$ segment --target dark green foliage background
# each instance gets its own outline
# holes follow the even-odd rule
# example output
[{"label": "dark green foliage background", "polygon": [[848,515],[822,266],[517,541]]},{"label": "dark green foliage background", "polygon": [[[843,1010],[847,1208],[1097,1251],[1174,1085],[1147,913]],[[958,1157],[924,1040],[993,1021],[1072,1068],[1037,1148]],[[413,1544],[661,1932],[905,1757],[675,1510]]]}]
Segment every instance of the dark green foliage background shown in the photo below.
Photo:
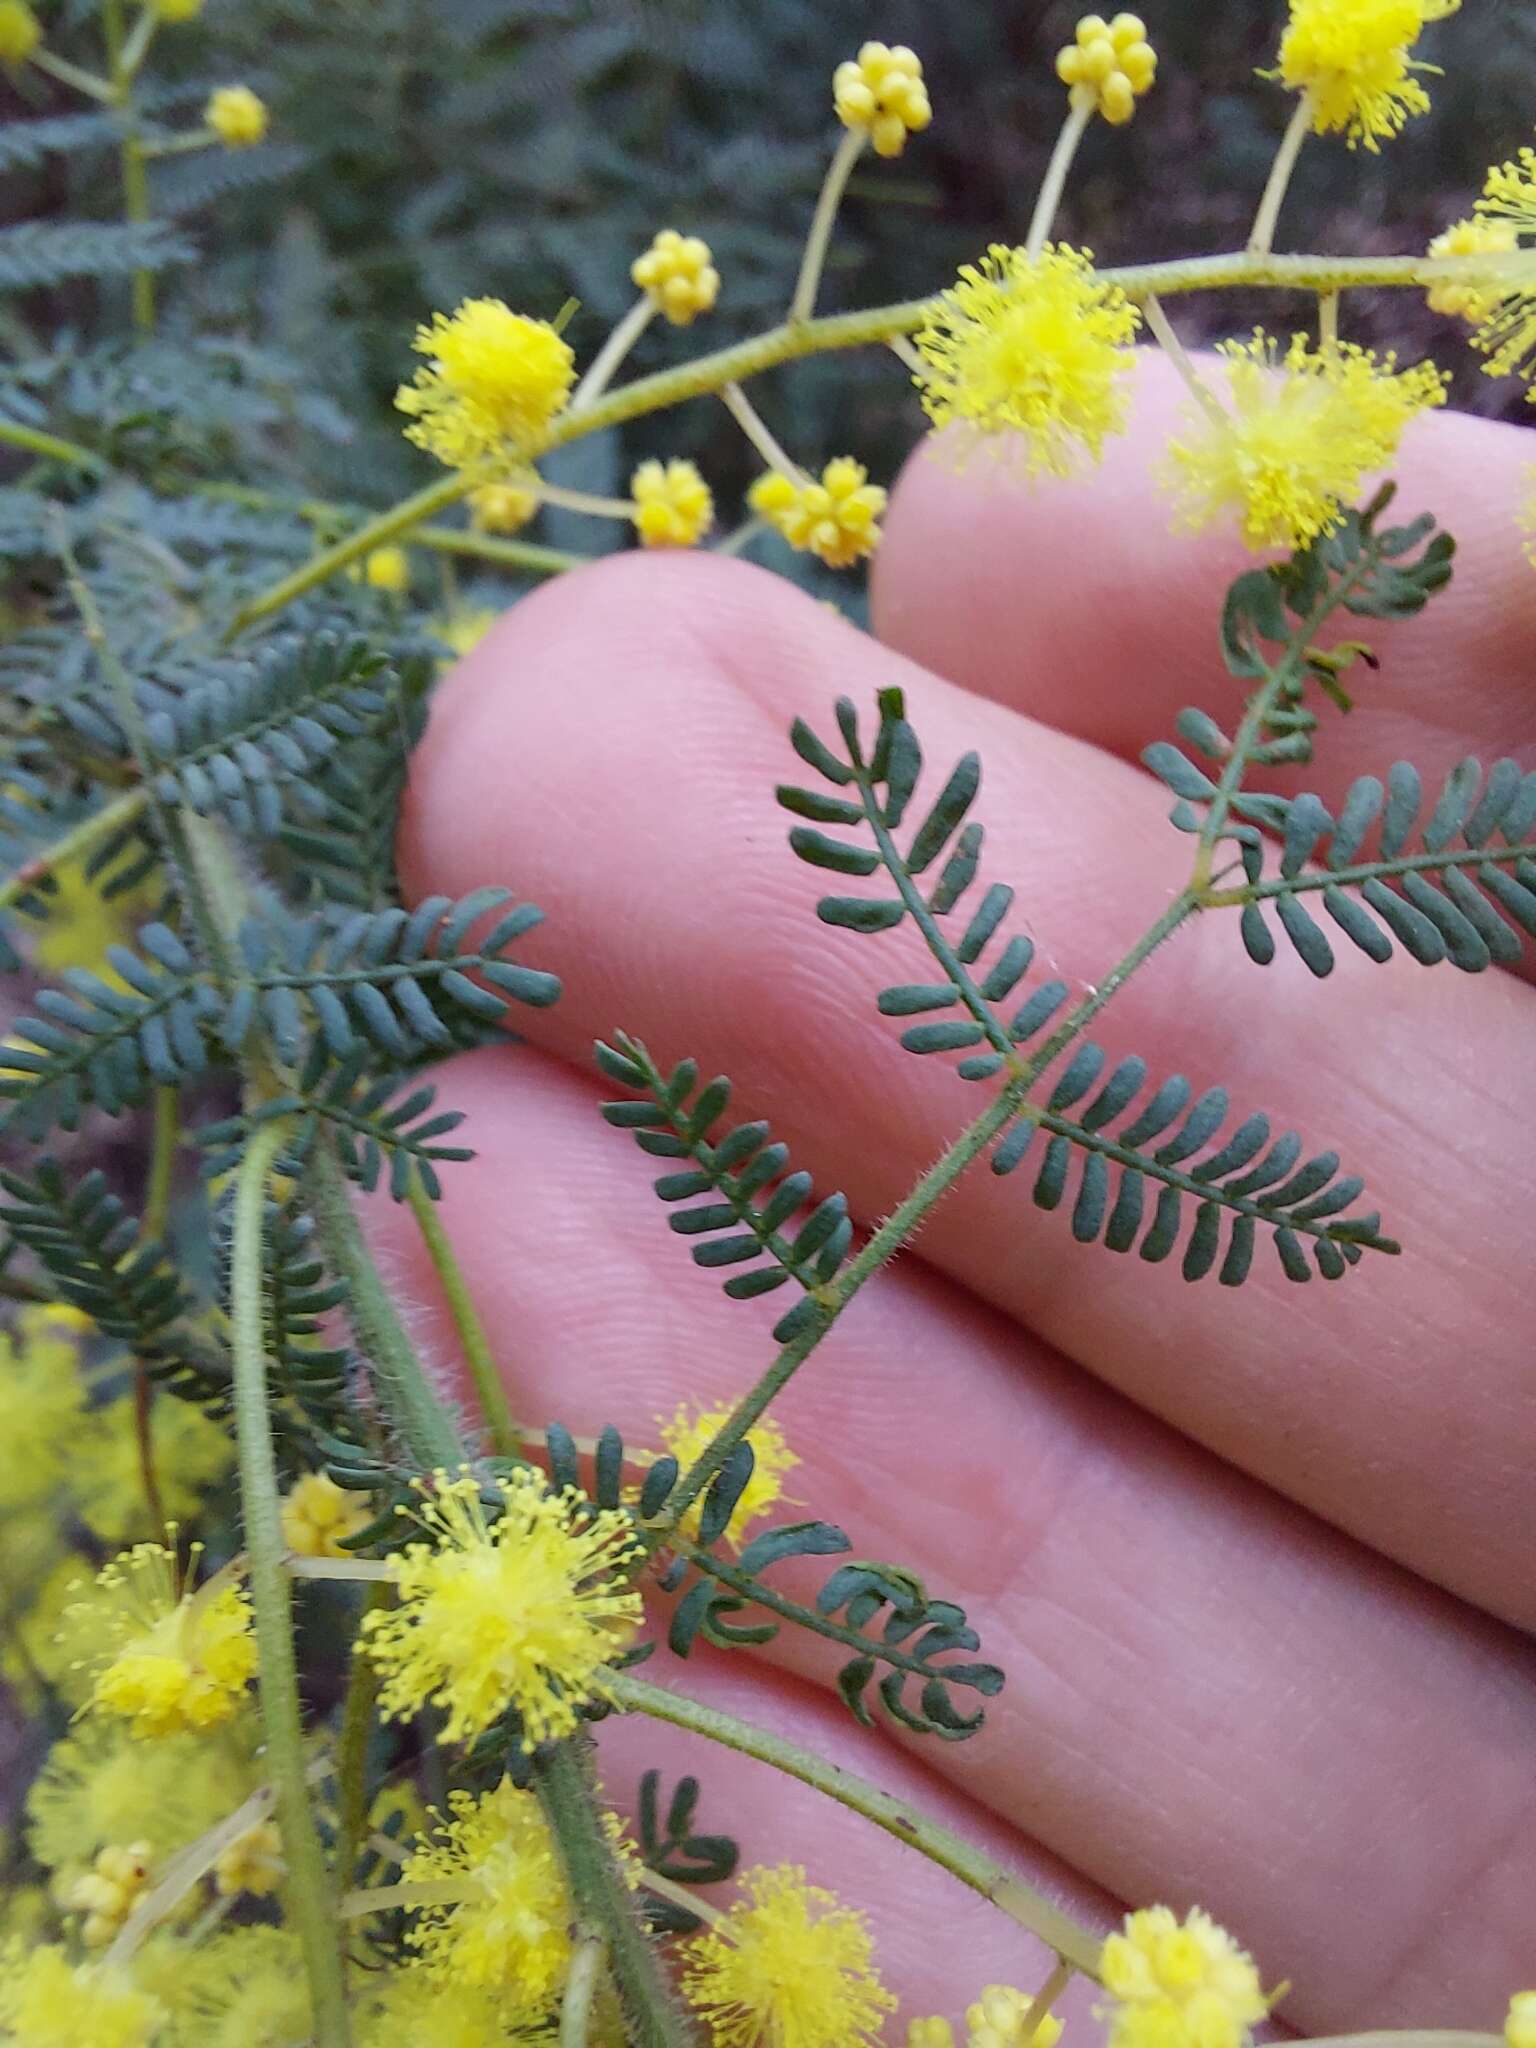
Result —
[{"label": "dark green foliage background", "polygon": [[[210,0],[200,24],[162,32],[151,66],[167,122],[193,120],[210,83],[245,77],[272,102],[273,138],[256,151],[175,159],[155,167],[155,203],[202,244],[202,259],[168,281],[170,324],[275,344],[359,424],[344,440],[296,422],[275,437],[281,466],[296,485],[379,504],[423,481],[426,462],[401,442],[388,398],[410,366],[409,333],[428,309],[487,292],[546,315],[576,296],[573,340],[586,356],[632,296],[627,264],[661,223],[699,230],[714,244],[726,284],[717,316],[687,335],[653,329],[635,357],[643,370],[778,319],[833,132],[828,74],[867,34],[910,41],[925,57],[936,123],[895,165],[869,161],[856,178],[822,301],[829,308],[910,296],[932,288],[994,236],[1018,240],[1061,113],[1051,58],[1075,19],[1076,6],[840,0]],[[1246,229],[1288,102],[1253,73],[1273,57],[1284,0],[1148,0],[1147,19],[1163,60],[1159,85],[1128,131],[1091,131],[1063,218],[1063,231],[1109,262],[1236,246]],[[1423,48],[1448,74],[1431,83],[1435,109],[1379,158],[1322,141],[1305,151],[1280,241],[1327,251],[1415,249],[1471,203],[1485,166],[1529,139],[1536,106],[1536,9],[1525,0],[1479,0],[1427,33]],[[758,396],[771,421],[806,459],[851,448],[889,478],[918,429],[918,413],[900,370],[884,351],[821,359],[767,381]],[[555,466],[564,482],[612,490],[644,453],[683,452],[704,460],[727,510],[751,463],[719,407],[692,406],[570,450]],[[1397,296],[1390,305],[1352,310],[1351,331],[1413,353],[1435,346],[1458,368],[1456,403],[1519,417],[1519,388],[1481,377],[1451,325]],[[4,211],[11,220],[117,210],[113,153],[101,150],[12,172]],[[109,313],[94,286],[64,287],[25,301],[35,333],[78,319],[89,333]],[[1187,301],[1180,318],[1195,337],[1288,317],[1270,293],[1262,303]],[[4,89],[12,111],[36,116],[73,110],[68,94],[32,71]],[[92,57],[96,25],[83,7],[44,11],[55,46]],[[619,532],[546,513],[543,532],[582,549],[620,544]]]}]

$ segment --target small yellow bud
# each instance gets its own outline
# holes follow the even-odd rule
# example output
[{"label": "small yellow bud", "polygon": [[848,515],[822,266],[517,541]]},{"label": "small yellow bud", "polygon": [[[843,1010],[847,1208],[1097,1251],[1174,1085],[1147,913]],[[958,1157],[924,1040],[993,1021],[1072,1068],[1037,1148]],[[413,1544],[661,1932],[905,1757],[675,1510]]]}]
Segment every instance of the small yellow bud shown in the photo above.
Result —
[{"label": "small yellow bud", "polygon": [[276,1821],[266,1820],[253,1828],[222,1852],[213,1866],[214,1883],[221,1897],[232,1897],[244,1893],[257,1897],[270,1895],[277,1889],[287,1871],[281,1855],[281,1835]]},{"label": "small yellow bud", "polygon": [[42,39],[42,29],[33,10],[26,0],[0,0],[0,63],[18,67],[29,58]]},{"label": "small yellow bud", "polygon": [[1053,2014],[1046,2014],[1027,2037],[1023,2030],[1023,2023],[1033,2003],[1031,1996],[1012,1986],[994,1984],[984,1987],[980,1998],[967,2009],[967,2048],[1054,2048],[1062,2033],[1062,2021]]},{"label": "small yellow bud", "polygon": [[394,594],[401,594],[408,590],[410,583],[410,563],[405,550],[395,545],[388,545],[371,551],[364,559],[363,578],[370,587]]},{"label": "small yellow bud", "polygon": [[1076,112],[1096,112],[1112,125],[1124,125],[1134,114],[1135,101],[1149,90],[1155,78],[1156,54],[1147,39],[1145,23],[1136,14],[1120,13],[1107,23],[1101,15],[1084,15],[1077,24],[1074,42],[1057,53],[1056,74],[1070,89],[1071,105]]},{"label": "small yellow bud", "polygon": [[950,2022],[943,2015],[910,2019],[907,2027],[906,2048],[954,2048],[954,2035]]},{"label": "small yellow bud", "polygon": [[932,115],[920,60],[910,48],[869,41],[861,47],[856,58],[844,62],[835,69],[833,81],[835,111],[842,124],[850,130],[867,132],[878,155],[893,158],[902,152],[909,133],[921,131],[929,125]]},{"label": "small yellow bud", "polygon": [[338,1486],[326,1473],[310,1473],[301,1477],[283,1498],[279,1512],[283,1536],[289,1550],[300,1556],[331,1557],[345,1556],[344,1541],[364,1529],[374,1515],[368,1496]]},{"label": "small yellow bud", "polygon": [[64,1911],[81,1915],[80,1938],[86,1948],[104,1948],[114,1940],[148,1881],[150,1850],[148,1842],[138,1841],[124,1847],[108,1844],[98,1852],[90,1869],[66,1884],[59,1895]]},{"label": "small yellow bud", "polygon": [[668,228],[659,231],[649,248],[631,265],[631,277],[672,324],[685,327],[700,313],[713,309],[721,282],[708,245],[699,237]]},{"label": "small yellow bud", "polygon": [[265,103],[245,84],[216,88],[207,102],[204,119],[225,148],[236,149],[254,146],[265,138],[269,121],[269,113]]},{"label": "small yellow bud", "polygon": [[753,509],[796,548],[813,553],[830,568],[846,567],[873,552],[880,542],[879,519],[886,505],[886,490],[868,483],[866,468],[851,457],[839,457],[825,464],[820,482],[799,483],[775,471],[761,477],[748,494]]},{"label": "small yellow bud", "polygon": [[149,0],[150,10],[163,21],[172,24],[180,24],[195,19],[202,10],[203,0]]},{"label": "small yellow bud", "polygon": [[1536,1990],[1524,1990],[1516,1993],[1512,1996],[1504,2027],[1504,2038],[1508,2048],[1536,2048]]},{"label": "small yellow bud", "polygon": [[631,493],[635,503],[634,519],[641,544],[646,547],[684,547],[694,545],[708,529],[713,519],[713,495],[695,464],[686,460],[661,461],[652,459],[639,464],[631,479]]},{"label": "small yellow bud", "polygon": [[532,519],[538,508],[537,492],[534,488],[514,483],[488,483],[471,490],[468,499],[472,526],[479,531],[496,534],[516,533]]}]

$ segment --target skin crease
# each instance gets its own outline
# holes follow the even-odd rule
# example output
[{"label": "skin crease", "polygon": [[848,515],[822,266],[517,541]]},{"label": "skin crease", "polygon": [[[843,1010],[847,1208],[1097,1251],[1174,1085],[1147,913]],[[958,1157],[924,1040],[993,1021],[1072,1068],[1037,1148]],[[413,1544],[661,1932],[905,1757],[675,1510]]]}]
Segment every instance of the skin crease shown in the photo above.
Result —
[{"label": "skin crease", "polygon": [[[1009,1681],[979,1738],[919,1756],[857,1732],[847,1759],[939,1811],[938,1771],[1012,1829],[1022,1870],[1055,1855],[1116,1898],[1205,1904],[1295,1988],[1283,2017],[1310,2032],[1410,2023],[1497,2027],[1509,1992],[1530,1978],[1532,1655],[1525,1639],[1475,1608],[1531,1622],[1531,1283],[1523,1250],[1532,994],[1514,978],[1345,960],[1323,991],[1295,962],[1252,968],[1227,918],[1188,929],[1102,1019],[1101,1043],[1231,1090],[1359,1167],[1409,1252],[1298,1295],[1260,1259],[1239,1295],[1071,1243],[1065,1224],[982,1170],[949,1196],[912,1250],[861,1297],[777,1411],[805,1462],[788,1491],[848,1524],[858,1554],[895,1556],[965,1603]],[[669,1238],[642,1156],[594,1117],[589,1041],[619,1025],[737,1080],[741,1114],[767,1115],[825,1186],[844,1185],[861,1222],[876,1220],[980,1103],[944,1066],[905,1055],[871,998],[886,981],[927,977],[903,936],[858,940],[815,925],[816,878],[787,855],[769,789],[798,770],[782,735],[796,710],[828,729],[831,697],[904,680],[935,780],[967,744],[982,752],[990,875],[1020,886],[1013,922],[1075,986],[1102,972],[1184,878],[1188,847],[1165,825],[1166,793],[1114,757],[1168,731],[1177,702],[1234,705],[1209,651],[1218,591],[1241,561],[1224,544],[1123,537],[1165,391],[1154,368],[1126,459],[1061,496],[956,480],[931,457],[912,467],[893,504],[875,605],[882,630],[962,677],[958,688],[881,651],[781,582],[735,562],[625,558],[560,581],[518,607],[440,689],[412,781],[401,852],[412,896],[504,880],[550,913],[520,955],[565,977],[565,1000],[516,1024],[535,1047],[456,1060],[442,1078],[481,1157],[446,1176],[448,1226],[523,1413],[648,1437],[679,1398],[730,1399],[770,1357],[767,1304],[727,1304]],[[1473,533],[1449,626],[1436,611],[1400,630],[1407,725],[1331,724],[1319,753],[1346,778],[1407,750],[1428,767],[1468,749],[1516,751],[1531,727],[1514,621],[1536,617],[1536,586],[1513,533],[1476,508],[1513,495],[1524,444],[1479,422],[1433,420],[1417,435],[1401,498]],[[791,1855],[871,1909],[905,2010],[959,2010],[1005,1964],[895,1845],[853,1847],[848,1817],[784,1792],[748,1861]],[[376,1204],[377,1229],[408,1298],[434,1293],[407,1217]],[[1016,565],[1044,554],[1051,615],[1082,625],[1065,656]],[[1106,621],[1105,577],[1139,630],[1136,671]],[[905,1961],[944,1914],[946,1975]],[[817,1644],[762,1652],[825,1678]],[[947,622],[946,560],[977,631]],[[787,1678],[764,1678],[763,1718],[784,1717]],[[644,1729],[635,1755],[657,1761],[673,1737]],[[1360,695],[1397,692],[1398,654]],[[452,1348],[437,1307],[422,1310],[441,1356]]]}]

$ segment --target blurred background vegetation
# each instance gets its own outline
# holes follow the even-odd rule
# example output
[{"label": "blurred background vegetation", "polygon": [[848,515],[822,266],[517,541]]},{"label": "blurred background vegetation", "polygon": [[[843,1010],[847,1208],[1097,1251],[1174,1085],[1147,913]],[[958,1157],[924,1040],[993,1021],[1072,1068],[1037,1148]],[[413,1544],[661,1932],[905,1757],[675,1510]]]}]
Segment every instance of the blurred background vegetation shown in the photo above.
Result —
[{"label": "blurred background vegetation", "polygon": [[[152,65],[165,118],[194,121],[210,84],[245,79],[272,103],[271,140],[253,151],[174,158],[153,167],[156,211],[189,227],[202,254],[165,282],[166,330],[272,350],[245,382],[292,380],[285,419],[262,434],[270,482],[377,505],[418,486],[427,463],[401,441],[390,403],[417,320],[470,294],[493,294],[540,315],[579,300],[570,334],[585,356],[632,298],[628,263],[663,223],[706,235],[725,279],[718,313],[687,337],[657,322],[636,354],[641,371],[779,319],[834,131],[829,102],[830,70],[867,35],[910,42],[925,59],[937,118],[897,164],[867,160],[855,178],[823,294],[824,308],[908,297],[931,289],[992,238],[1019,239],[1063,109],[1051,62],[1079,9],[1013,0],[883,0],[275,0],[209,0],[199,23],[161,33]],[[1158,86],[1128,130],[1090,130],[1061,227],[1108,263],[1240,244],[1290,102],[1254,73],[1273,58],[1284,0],[1149,0],[1146,19],[1163,61]],[[1536,7],[1531,0],[1471,0],[1461,14],[1428,30],[1422,47],[1447,73],[1431,85],[1435,109],[1378,158],[1323,140],[1306,148],[1280,244],[1329,251],[1415,250],[1470,205],[1486,165],[1530,139],[1536,108]],[[851,448],[888,480],[917,432],[918,410],[895,359],[872,351],[820,359],[768,379],[754,392],[770,421],[806,460]],[[697,404],[565,451],[557,479],[597,491],[615,491],[643,454],[688,453],[705,464],[729,521],[752,461],[720,407]],[[1520,416],[1519,387],[1483,378],[1448,324],[1401,300],[1349,310],[1349,331],[1413,354],[1440,344],[1462,406]],[[9,169],[3,208],[7,220],[119,211],[114,152],[100,148]],[[68,355],[107,324],[102,287],[84,284],[13,300],[3,340]],[[1261,316],[1282,327],[1290,312],[1268,294],[1261,307],[1185,301],[1180,322],[1197,340]],[[11,117],[70,111],[70,95],[30,68],[3,87]],[[91,6],[43,8],[53,46],[95,56]],[[543,537],[587,550],[623,542],[618,530],[545,512]]]}]

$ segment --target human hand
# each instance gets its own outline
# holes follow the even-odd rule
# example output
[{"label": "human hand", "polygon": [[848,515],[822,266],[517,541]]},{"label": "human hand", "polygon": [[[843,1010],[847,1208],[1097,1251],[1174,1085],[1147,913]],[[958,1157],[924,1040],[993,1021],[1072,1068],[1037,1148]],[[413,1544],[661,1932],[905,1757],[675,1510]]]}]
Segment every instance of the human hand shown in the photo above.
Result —
[{"label": "human hand", "polygon": [[[1226,916],[1187,926],[1095,1025],[1102,1044],[1230,1090],[1363,1171],[1405,1256],[1367,1259],[1337,1287],[1297,1292],[1266,1258],[1237,1295],[1078,1244],[1014,1184],[976,1172],[938,1208],[915,1248],[853,1306],[774,1411],[803,1460],[789,1490],[967,1607],[1009,1682],[977,1739],[941,1749],[861,1733],[816,1686],[822,1646],[787,1631],[769,1651],[695,1656],[687,1685],[793,1733],[955,1824],[1104,1927],[1125,1902],[1203,1903],[1293,1989],[1284,2017],[1309,2033],[1408,2023],[1493,2027],[1532,1963],[1536,1593],[1529,1139],[1536,1001],[1529,977],[1342,958],[1323,990],[1289,954],[1256,969]],[[502,880],[549,914],[526,958],[563,976],[562,1003],[518,1022],[530,1045],[460,1057],[441,1076],[479,1157],[447,1178],[444,1215],[522,1417],[649,1440],[680,1399],[731,1402],[770,1357],[771,1305],[726,1302],[668,1235],[646,1160],[597,1119],[591,1040],[620,1028],[734,1078],[741,1113],[767,1116],[822,1187],[843,1186],[861,1222],[878,1220],[977,1107],[950,1070],[908,1058],[872,1005],[876,986],[926,972],[903,932],[871,943],[817,925],[816,878],[787,855],[771,787],[795,769],[785,733],[796,713],[825,728],[833,697],[902,683],[935,770],[979,747],[990,875],[1011,881],[1040,952],[1078,989],[1104,971],[1186,879],[1189,845],[1166,824],[1167,792],[1132,763],[1187,701],[1230,716],[1236,694],[1215,649],[1221,593],[1248,559],[1228,541],[1171,539],[1147,478],[1178,395],[1164,363],[1143,364],[1134,429],[1089,480],[1030,491],[923,456],[897,491],[876,573],[872,640],[780,580],[731,560],[627,556],[553,584],[514,609],[442,686],[414,771],[401,854],[414,896]],[[1455,584],[1419,619],[1370,633],[1384,664],[1289,782],[1324,794],[1405,754],[1431,778],[1467,752],[1536,764],[1530,655],[1536,581],[1511,520],[1531,442],[1507,427],[1439,417],[1411,431],[1400,467],[1402,513],[1431,509],[1462,544]],[[663,1729],[608,1724],[604,1761],[615,1798],[654,1760],[702,1771],[704,1824],[738,1831],[747,1863],[793,1859],[869,1914],[903,2013],[958,2012],[989,1979],[1034,1985],[1019,1929],[880,1834],[758,1765],[724,1767]],[[399,1214],[378,1221],[408,1296],[432,1299],[430,1273]]]}]

